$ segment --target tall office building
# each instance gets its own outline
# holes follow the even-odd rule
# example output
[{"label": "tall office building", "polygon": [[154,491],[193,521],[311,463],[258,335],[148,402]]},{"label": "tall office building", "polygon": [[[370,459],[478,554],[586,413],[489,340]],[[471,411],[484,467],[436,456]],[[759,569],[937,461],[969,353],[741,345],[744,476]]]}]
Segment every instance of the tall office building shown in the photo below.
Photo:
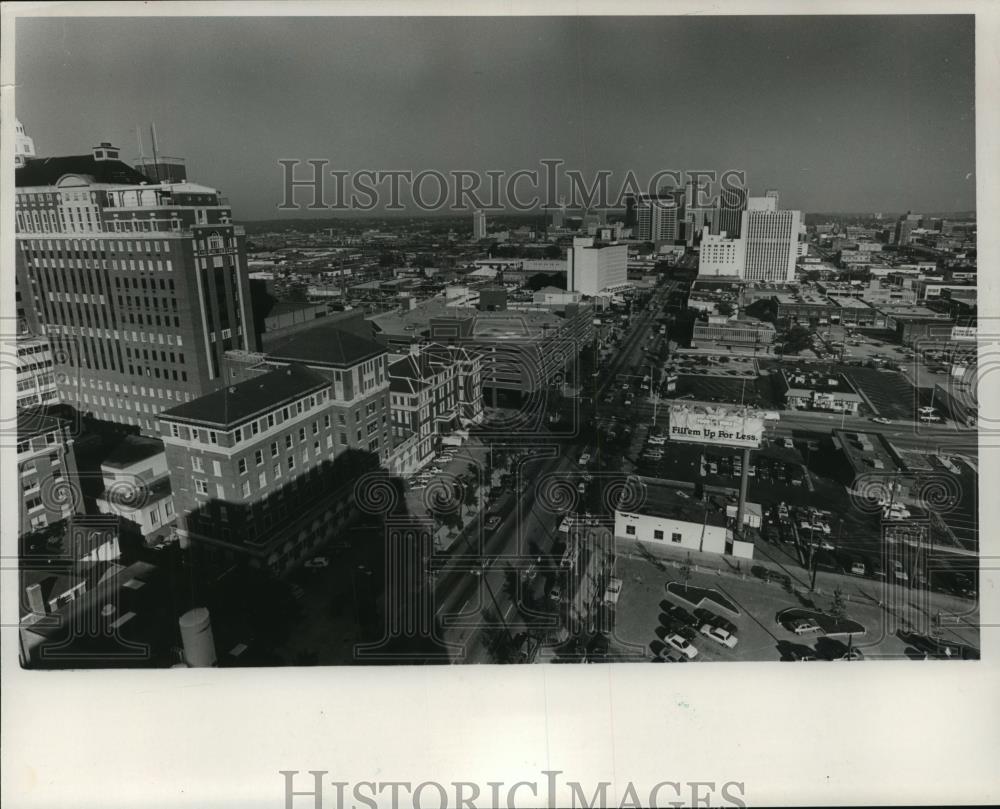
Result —
[{"label": "tall office building", "polygon": [[256,350],[243,229],[232,224],[231,209],[216,189],[190,183],[154,183],[119,159],[119,149],[104,142],[85,155],[33,159],[16,171],[16,281],[29,332],[59,340],[61,350],[53,358],[60,400],[98,418],[136,426],[148,433],[155,431],[155,416],[164,408],[202,396],[223,385],[222,357],[230,349]]},{"label": "tall office building", "polygon": [[574,240],[573,248],[568,252],[567,263],[567,289],[591,296],[596,295],[606,290],[627,285],[627,272],[628,250],[627,245],[596,241],[591,238],[579,237]]},{"label": "tall office building", "polygon": [[486,218],[484,210],[476,210],[473,214],[473,239],[478,241],[486,238]]},{"label": "tall office building", "polygon": [[15,139],[15,168],[22,168],[27,162],[35,157],[35,150],[33,139],[27,135],[26,131],[23,125],[19,120],[15,119],[16,136]]},{"label": "tall office building", "polygon": [[742,214],[746,210],[748,196],[746,188],[723,188],[720,193],[717,213],[711,227],[711,233],[716,236],[723,232],[727,233],[730,238],[737,238],[741,236]]},{"label": "tall office building", "polygon": [[801,213],[797,211],[781,211],[776,209],[776,197],[748,198],[747,210],[742,213],[741,238],[745,243],[744,278],[748,280],[791,282],[795,277],[795,264],[798,253]]},{"label": "tall office building", "polygon": [[893,239],[894,243],[900,246],[905,246],[909,244],[911,237],[912,231],[920,227],[922,218],[921,214],[913,214],[907,211],[907,214],[899,218],[895,226],[893,234]]},{"label": "tall office building", "polygon": [[729,238],[725,232],[713,236],[709,231],[709,227],[705,227],[702,233],[699,251],[699,259],[698,272],[699,277],[722,276],[743,276],[746,257],[746,241],[741,238]]},{"label": "tall office building", "polygon": [[680,216],[676,197],[673,193],[661,192],[655,195],[641,194],[636,201],[636,223],[634,237],[640,240],[675,242],[679,237]]}]

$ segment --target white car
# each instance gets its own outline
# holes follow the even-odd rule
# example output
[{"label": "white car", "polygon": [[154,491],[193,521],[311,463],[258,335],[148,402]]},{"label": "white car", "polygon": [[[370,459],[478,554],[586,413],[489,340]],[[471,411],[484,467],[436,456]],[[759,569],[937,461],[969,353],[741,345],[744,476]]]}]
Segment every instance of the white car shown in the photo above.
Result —
[{"label": "white car", "polygon": [[892,423],[889,419],[882,417],[874,417],[870,420],[874,423],[884,425],[888,425]]},{"label": "white car", "polygon": [[588,453],[583,453],[580,457],[578,462],[580,466],[585,466],[589,463],[591,459],[591,455]]},{"label": "white car", "polygon": [[734,648],[737,644],[738,640],[736,636],[721,627],[714,626],[706,623],[701,626],[699,631],[705,636],[721,644],[730,648]]},{"label": "white car", "polygon": [[677,651],[682,653],[689,659],[694,659],[698,654],[698,650],[692,644],[679,634],[673,633],[664,638],[665,643]]}]

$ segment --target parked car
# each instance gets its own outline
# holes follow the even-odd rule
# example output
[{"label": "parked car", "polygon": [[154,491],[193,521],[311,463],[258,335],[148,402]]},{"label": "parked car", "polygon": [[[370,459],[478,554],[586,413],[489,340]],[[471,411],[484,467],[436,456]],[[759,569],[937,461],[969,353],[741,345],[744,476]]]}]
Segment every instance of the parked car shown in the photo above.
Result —
[{"label": "parked car", "polygon": [[312,569],[325,568],[329,567],[329,561],[326,557],[318,556],[308,560],[304,563],[304,567]]},{"label": "parked car", "polygon": [[807,618],[793,620],[790,625],[791,631],[798,635],[808,634],[821,631],[819,624],[815,620]]},{"label": "parked car", "polygon": [[872,422],[883,425],[888,425],[892,423],[889,419],[882,417],[875,417],[871,418]]},{"label": "parked car", "polygon": [[586,466],[591,460],[591,455],[588,453],[583,453],[580,457],[578,462],[580,466]]},{"label": "parked car", "polygon": [[832,658],[836,661],[859,661],[864,659],[864,656],[860,649],[853,647],[848,651],[838,657]]},{"label": "parked car", "polygon": [[689,659],[694,659],[698,654],[697,648],[682,636],[676,633],[667,635],[663,641],[677,651],[683,654]]},{"label": "parked car", "polygon": [[729,648],[734,648],[738,641],[737,637],[726,629],[707,623],[701,626],[699,631],[705,636]]},{"label": "parked car", "polygon": [[499,526],[503,519],[498,514],[491,514],[486,517],[484,525],[487,531],[493,531]]},{"label": "parked car", "polygon": [[866,573],[866,567],[864,563],[860,561],[856,561],[851,564],[850,571],[853,575],[864,576]]}]

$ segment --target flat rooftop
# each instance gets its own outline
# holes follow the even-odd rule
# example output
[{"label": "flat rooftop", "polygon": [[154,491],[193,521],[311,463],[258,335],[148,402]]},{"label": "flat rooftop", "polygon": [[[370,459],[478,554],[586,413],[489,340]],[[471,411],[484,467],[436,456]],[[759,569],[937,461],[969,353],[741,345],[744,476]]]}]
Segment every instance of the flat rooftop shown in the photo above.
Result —
[{"label": "flat rooftop", "polygon": [[727,524],[726,507],[715,504],[707,504],[695,498],[692,492],[644,478],[645,499],[640,507],[623,513],[633,513],[647,516],[669,518],[694,523],[700,523],[724,528]]},{"label": "flat rooftop", "polygon": [[839,430],[834,430],[833,434],[855,472],[859,473],[867,472],[889,473],[906,470],[905,466],[897,462],[897,457],[882,434],[877,432],[866,432]]}]

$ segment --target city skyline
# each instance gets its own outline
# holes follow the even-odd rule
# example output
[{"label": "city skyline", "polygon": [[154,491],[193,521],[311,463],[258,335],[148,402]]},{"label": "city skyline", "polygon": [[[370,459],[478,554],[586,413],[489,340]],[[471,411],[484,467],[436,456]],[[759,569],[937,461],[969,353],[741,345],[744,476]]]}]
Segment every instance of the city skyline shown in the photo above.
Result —
[{"label": "city skyline", "polygon": [[[219,187],[230,200],[237,220],[316,217],[314,210],[278,211],[283,179],[277,159],[326,159],[336,169],[493,170],[512,172],[554,157],[589,176],[601,170],[644,177],[662,169],[745,169],[753,195],[771,186],[782,190],[782,207],[810,212],[865,211],[966,211],[975,209],[973,17],[689,18],[265,19],[19,20],[17,114],[42,156],[85,153],[90,146],[110,139],[130,162],[139,153],[134,131],[140,126],[148,153],[148,123],[155,120],[161,152],[187,158],[191,180]],[[110,30],[117,34],[113,53],[103,45]]]}]

